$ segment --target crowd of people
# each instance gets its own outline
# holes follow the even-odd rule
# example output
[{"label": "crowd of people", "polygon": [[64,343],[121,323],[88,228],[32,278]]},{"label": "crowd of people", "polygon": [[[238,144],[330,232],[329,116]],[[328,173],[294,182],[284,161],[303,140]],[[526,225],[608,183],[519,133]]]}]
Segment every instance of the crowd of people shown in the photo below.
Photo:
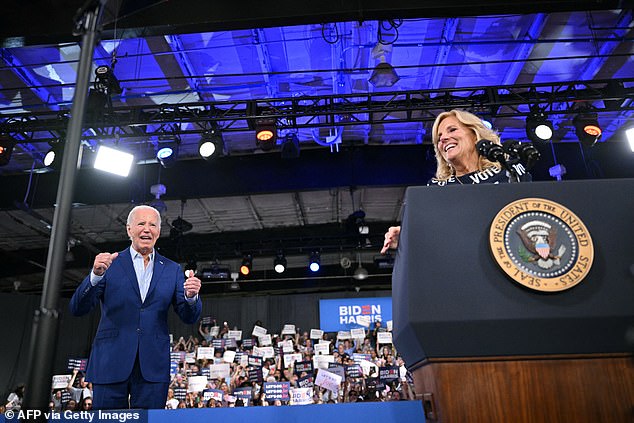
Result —
[{"label": "crowd of people", "polygon": [[[198,334],[173,339],[171,345],[171,380],[165,404],[165,409],[188,408],[250,406],[269,406],[370,401],[393,401],[414,399],[413,385],[402,360],[391,343],[381,344],[379,332],[388,332],[382,322],[375,322],[372,328],[363,330],[365,336],[353,338],[350,332],[324,333],[320,330],[302,331],[295,329],[289,334],[290,324],[278,333],[269,334],[259,321],[255,323],[254,330],[247,333],[236,328],[230,329],[226,321],[219,327],[214,320],[203,318],[198,326]],[[92,409],[92,385],[80,370],[74,369],[66,386],[52,390],[49,408],[54,411],[80,411]],[[19,409],[24,387],[10,394],[5,409]]]}]

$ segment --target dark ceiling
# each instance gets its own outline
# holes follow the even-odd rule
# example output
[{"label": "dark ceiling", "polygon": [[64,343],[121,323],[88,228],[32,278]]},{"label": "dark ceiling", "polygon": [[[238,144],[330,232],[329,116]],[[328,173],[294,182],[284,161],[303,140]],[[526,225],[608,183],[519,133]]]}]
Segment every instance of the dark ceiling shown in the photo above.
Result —
[{"label": "dark ceiling", "polygon": [[[71,224],[64,289],[67,294],[87,272],[95,252],[126,248],[125,218],[132,205],[155,200],[150,187],[160,183],[166,186],[163,236],[158,245],[165,254],[184,263],[196,259],[200,271],[220,262],[235,271],[245,252],[254,255],[254,273],[249,283],[241,282],[239,293],[390,288],[390,268],[380,268],[374,260],[386,228],[399,220],[406,186],[424,184],[436,168],[430,149],[430,126],[437,112],[462,107],[489,117],[503,139],[526,139],[525,118],[537,106],[554,122],[553,142],[538,145],[543,157],[533,171],[535,179],[552,180],[548,168],[561,163],[568,169],[564,179],[634,177],[634,158],[626,144],[624,130],[633,126],[634,55],[632,2],[600,1],[463,2],[459,1],[358,1],[278,2],[108,1],[101,39],[94,52],[94,66],[111,66],[122,92],[108,91],[109,106],[88,109],[82,141],[82,159]],[[0,131],[15,143],[10,162],[0,168],[2,192],[0,199],[0,291],[40,292],[43,279],[59,173],[41,162],[51,143],[65,138],[75,84],[80,49],[72,20],[83,1],[50,1],[35,2],[6,1],[0,29]],[[95,149],[101,144],[120,147],[134,153],[136,165],[127,179],[91,169]],[[592,148],[578,143],[573,120],[583,112],[596,113],[604,134]],[[201,134],[213,128],[223,134],[224,146],[221,157],[205,162],[196,153]],[[278,128],[278,144],[266,152],[255,141],[253,123],[260,117],[274,118]],[[400,78],[390,87],[378,87],[367,81],[380,62],[390,63]],[[163,169],[154,158],[158,148],[172,141],[179,141],[179,160],[173,168]],[[290,134],[298,136],[300,155],[292,159],[280,157],[281,142]],[[288,257],[290,271],[280,276],[271,271],[273,257],[282,249]],[[310,275],[305,269],[308,255],[314,250],[322,252],[322,272]],[[205,292],[235,294],[227,280],[205,286]],[[370,234],[359,236],[353,212],[363,210]],[[180,216],[194,227],[182,235],[173,229]],[[360,281],[350,276],[360,265],[370,271],[370,277]]]}]

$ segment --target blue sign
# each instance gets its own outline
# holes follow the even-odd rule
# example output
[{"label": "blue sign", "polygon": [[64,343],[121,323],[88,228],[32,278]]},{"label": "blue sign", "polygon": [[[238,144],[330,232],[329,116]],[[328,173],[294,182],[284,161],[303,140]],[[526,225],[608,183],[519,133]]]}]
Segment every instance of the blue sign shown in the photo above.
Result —
[{"label": "blue sign", "polygon": [[334,332],[342,330],[347,330],[365,327],[356,322],[360,316],[368,317],[370,321],[370,329],[372,329],[375,321],[387,321],[392,320],[392,301],[391,297],[377,297],[373,298],[349,298],[320,300],[320,329],[326,332]]}]

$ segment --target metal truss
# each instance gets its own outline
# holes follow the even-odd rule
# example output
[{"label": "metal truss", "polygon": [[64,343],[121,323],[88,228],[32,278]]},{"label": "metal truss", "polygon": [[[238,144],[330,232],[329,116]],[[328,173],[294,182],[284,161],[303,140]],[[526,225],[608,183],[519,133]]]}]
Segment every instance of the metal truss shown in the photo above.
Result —
[{"label": "metal truss", "polygon": [[[279,129],[291,129],[433,121],[440,111],[459,108],[501,117],[527,116],[535,106],[548,115],[576,114],[590,110],[598,113],[634,111],[634,78],[623,79],[525,84],[498,86],[369,93],[247,100],[228,102],[204,101],[189,103],[115,107],[111,109],[90,113],[84,126],[93,129],[94,135],[86,135],[87,139],[110,135],[120,138],[194,134],[202,133],[214,125],[226,132],[241,132],[253,130],[258,118],[274,118]],[[13,114],[0,123],[0,132],[16,135],[18,139],[33,142],[51,141],[64,136],[70,110],[53,111]]]}]

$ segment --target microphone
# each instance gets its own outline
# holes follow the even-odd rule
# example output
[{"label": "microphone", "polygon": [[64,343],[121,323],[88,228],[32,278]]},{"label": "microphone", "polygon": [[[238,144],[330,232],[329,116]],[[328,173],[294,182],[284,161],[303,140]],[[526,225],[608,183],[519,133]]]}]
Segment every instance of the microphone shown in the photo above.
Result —
[{"label": "microphone", "polygon": [[506,160],[505,153],[502,146],[489,140],[483,139],[476,142],[476,148],[479,154],[484,157],[493,162],[498,162],[506,166]]},{"label": "microphone", "polygon": [[532,168],[535,163],[539,160],[541,156],[539,152],[531,142],[522,143],[517,140],[507,140],[503,145],[503,151],[507,154],[512,158],[517,158],[523,162],[527,169]]}]

